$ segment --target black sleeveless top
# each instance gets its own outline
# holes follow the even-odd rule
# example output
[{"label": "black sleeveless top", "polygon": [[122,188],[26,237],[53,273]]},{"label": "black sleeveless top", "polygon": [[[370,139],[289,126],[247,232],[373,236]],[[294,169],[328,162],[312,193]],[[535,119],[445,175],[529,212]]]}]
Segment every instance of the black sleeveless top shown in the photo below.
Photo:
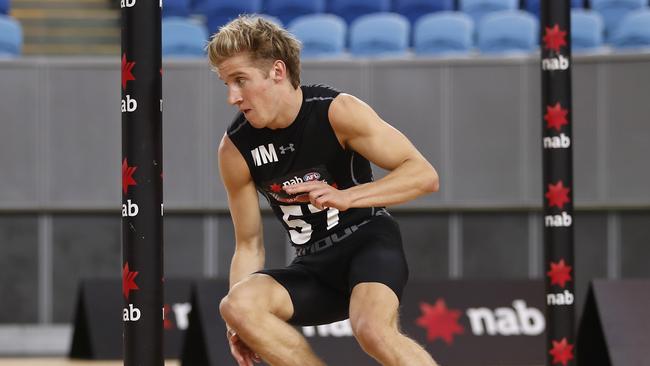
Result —
[{"label": "black sleeveless top", "polygon": [[257,189],[268,201],[273,211],[287,231],[294,246],[309,244],[370,217],[374,214],[376,208],[352,208],[342,212],[334,208],[320,210],[310,204],[306,194],[288,195],[281,186],[314,180],[323,181],[339,189],[344,189],[373,180],[372,173],[368,160],[351,150],[342,148],[329,122],[328,113],[329,106],[339,92],[329,87],[321,85],[301,86],[303,97],[301,108],[294,122],[286,128],[273,130],[268,128],[257,129],[251,126],[243,114],[239,113],[227,131],[229,137],[245,159]]}]

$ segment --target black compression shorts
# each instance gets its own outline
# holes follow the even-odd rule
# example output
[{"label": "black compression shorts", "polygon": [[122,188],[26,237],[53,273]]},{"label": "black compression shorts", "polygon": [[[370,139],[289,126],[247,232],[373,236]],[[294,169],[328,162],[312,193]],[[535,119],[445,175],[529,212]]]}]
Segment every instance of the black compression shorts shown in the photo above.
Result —
[{"label": "black compression shorts", "polygon": [[269,275],[289,291],[295,312],[288,323],[303,326],[325,324],[348,318],[350,295],[355,285],[366,282],[377,282],[387,285],[401,299],[402,291],[408,279],[408,269],[403,249],[399,227],[393,218],[386,214],[373,217],[344,239],[334,245],[315,253],[297,257],[287,268],[263,270],[258,272]]}]

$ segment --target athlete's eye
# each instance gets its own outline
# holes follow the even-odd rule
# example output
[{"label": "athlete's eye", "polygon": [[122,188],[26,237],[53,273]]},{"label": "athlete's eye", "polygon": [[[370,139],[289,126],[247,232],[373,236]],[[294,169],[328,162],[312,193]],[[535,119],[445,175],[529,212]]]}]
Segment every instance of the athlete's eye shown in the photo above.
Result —
[{"label": "athlete's eye", "polygon": [[238,78],[237,77],[236,82],[240,87],[245,85],[246,80],[243,78]]}]

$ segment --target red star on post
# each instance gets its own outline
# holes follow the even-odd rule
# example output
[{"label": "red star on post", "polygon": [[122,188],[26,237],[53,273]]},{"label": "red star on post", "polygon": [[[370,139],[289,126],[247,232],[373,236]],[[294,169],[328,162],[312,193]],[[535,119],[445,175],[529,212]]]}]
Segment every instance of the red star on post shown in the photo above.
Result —
[{"label": "red star on post", "polygon": [[443,299],[438,299],[433,306],[425,302],[420,302],[420,308],[422,315],[416,320],[416,324],[421,327],[427,329],[427,340],[431,342],[439,338],[443,339],[448,345],[452,345],[454,333],[458,335],[463,334],[464,329],[458,322],[461,315],[460,310],[452,310],[448,309]]},{"label": "red star on post", "polygon": [[129,295],[131,290],[139,290],[139,288],[135,282],[135,277],[139,274],[136,271],[132,272],[129,269],[129,265],[127,261],[123,267],[122,276],[122,291],[124,296],[128,301]]},{"label": "red star on post", "polygon": [[173,324],[169,317],[171,310],[170,305],[168,304],[164,304],[163,309],[163,323],[164,329],[171,329],[173,328]]},{"label": "red star on post", "polygon": [[564,205],[569,202],[570,202],[570,198],[568,196],[570,189],[563,186],[562,179],[555,184],[548,184],[548,190],[545,195],[548,200],[549,207],[557,206],[560,209],[564,209]]},{"label": "red star on post", "polygon": [[124,91],[126,88],[127,82],[132,80],[136,80],[133,74],[132,75],[132,71],[135,65],[135,62],[128,62],[126,58],[126,54],[124,52],[122,59],[121,67],[122,77],[121,75],[122,83],[122,87]]},{"label": "red star on post", "polygon": [[137,182],[134,180],[133,175],[134,173],[137,169],[137,167],[132,167],[128,166],[128,165],[126,157],[123,161],[122,168],[122,182],[123,194],[126,194],[128,190],[128,187],[132,185],[137,185]]},{"label": "red star on post", "polygon": [[571,273],[572,267],[567,265],[562,258],[558,263],[552,262],[550,264],[550,269],[547,274],[551,281],[551,285],[558,285],[563,288],[565,288],[567,282],[572,280]]},{"label": "red star on post", "polygon": [[555,24],[553,28],[545,27],[545,34],[543,38],[544,46],[547,49],[552,50],[559,53],[560,51],[560,47],[567,45],[566,36],[567,32],[560,29],[558,24]]},{"label": "red star on post", "polygon": [[568,124],[567,116],[568,110],[562,108],[562,107],[558,101],[554,106],[546,106],[546,114],[544,115],[544,119],[547,123],[547,129],[555,128],[558,132],[561,131],[562,126]]},{"label": "red star on post", "polygon": [[574,358],[573,351],[574,345],[569,344],[566,338],[564,338],[559,342],[552,340],[553,348],[548,353],[553,356],[553,364],[560,364],[560,363],[564,366],[566,366],[568,362]]}]

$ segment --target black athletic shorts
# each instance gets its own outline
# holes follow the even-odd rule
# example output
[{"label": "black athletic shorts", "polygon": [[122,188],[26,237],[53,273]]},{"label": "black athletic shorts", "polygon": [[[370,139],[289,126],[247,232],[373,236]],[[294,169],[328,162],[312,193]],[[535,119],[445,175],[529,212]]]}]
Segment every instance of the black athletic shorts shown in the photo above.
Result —
[{"label": "black athletic shorts", "polygon": [[[350,295],[355,285],[366,282],[377,282],[387,285],[401,299],[402,291],[408,279],[408,269],[403,249],[399,228],[395,220],[387,214],[372,217],[369,221],[359,224],[358,229],[342,240],[318,252],[296,257],[287,268],[262,270],[257,273],[268,274],[288,290],[294,307],[294,314],[288,323],[301,326],[326,324],[348,318]],[[342,228],[339,233],[340,238],[346,228]]]}]

